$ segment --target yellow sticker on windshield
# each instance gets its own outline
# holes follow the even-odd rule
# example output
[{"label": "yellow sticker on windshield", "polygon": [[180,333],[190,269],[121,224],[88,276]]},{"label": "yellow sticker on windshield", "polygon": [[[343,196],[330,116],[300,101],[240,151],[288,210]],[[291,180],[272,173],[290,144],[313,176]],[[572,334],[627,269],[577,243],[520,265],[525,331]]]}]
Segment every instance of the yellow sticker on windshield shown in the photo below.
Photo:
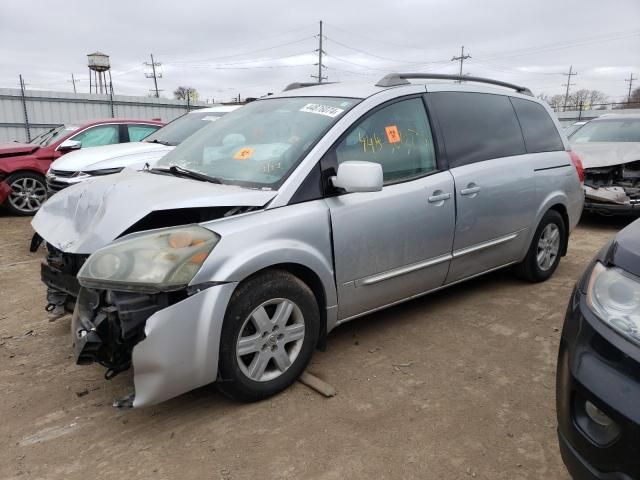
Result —
[{"label": "yellow sticker on windshield", "polygon": [[251,158],[254,152],[254,149],[247,147],[241,149],[237,152],[236,153],[233,158],[236,160],[245,160]]}]

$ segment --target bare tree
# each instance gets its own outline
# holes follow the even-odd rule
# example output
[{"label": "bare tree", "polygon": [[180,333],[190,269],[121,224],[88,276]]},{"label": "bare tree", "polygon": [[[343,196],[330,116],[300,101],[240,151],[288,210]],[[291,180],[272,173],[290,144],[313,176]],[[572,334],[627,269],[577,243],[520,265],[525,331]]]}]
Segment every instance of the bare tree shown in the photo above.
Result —
[{"label": "bare tree", "polygon": [[631,92],[631,97],[630,95],[629,101],[619,107],[624,109],[633,108],[640,109],[640,87],[638,87]]},{"label": "bare tree", "polygon": [[175,98],[179,100],[184,100],[188,99],[193,102],[198,100],[199,94],[195,88],[186,86],[179,86],[173,93]]},{"label": "bare tree", "polygon": [[[567,105],[567,109],[578,109],[582,103],[582,109],[597,108],[593,105],[603,104],[608,102],[608,97],[605,93],[598,90],[581,89],[572,93],[569,97]],[[560,94],[550,95],[542,93],[537,97],[544,100],[556,111],[564,107],[564,95]]]},{"label": "bare tree", "polygon": [[608,97],[605,93],[598,90],[591,90],[588,99],[590,106],[595,106],[593,105],[608,103]]}]

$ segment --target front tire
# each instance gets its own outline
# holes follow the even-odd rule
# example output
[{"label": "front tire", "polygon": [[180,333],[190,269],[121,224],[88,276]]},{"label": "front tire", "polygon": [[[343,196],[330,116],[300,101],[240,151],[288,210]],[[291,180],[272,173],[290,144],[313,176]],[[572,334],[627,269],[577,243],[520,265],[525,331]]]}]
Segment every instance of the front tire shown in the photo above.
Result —
[{"label": "front tire", "polygon": [[47,198],[46,182],[43,176],[34,172],[17,172],[7,177],[5,181],[12,190],[5,201],[5,205],[12,214],[20,216],[31,216],[36,213]]},{"label": "front tire", "polygon": [[234,293],[227,308],[221,333],[218,388],[225,395],[238,401],[255,401],[277,394],[295,381],[308,365],[318,339],[320,318],[318,305],[311,289],[302,281],[286,271],[270,270],[259,274],[241,283]]},{"label": "front tire", "polygon": [[533,237],[530,247],[524,260],[514,268],[516,273],[522,279],[535,283],[544,281],[551,277],[555,271],[559,263],[563,246],[566,242],[567,230],[562,216],[556,210],[549,210],[544,215]]}]

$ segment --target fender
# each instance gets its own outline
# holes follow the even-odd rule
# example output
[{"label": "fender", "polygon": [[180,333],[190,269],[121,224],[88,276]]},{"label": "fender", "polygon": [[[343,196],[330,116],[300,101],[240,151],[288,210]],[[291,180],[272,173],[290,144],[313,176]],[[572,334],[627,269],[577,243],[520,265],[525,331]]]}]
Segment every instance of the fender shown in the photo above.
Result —
[{"label": "fender", "polygon": [[279,264],[294,264],[305,267],[310,270],[319,278],[323,288],[327,309],[337,305],[337,297],[334,272],[329,211],[324,200],[315,200],[309,202],[261,211],[250,214],[208,222],[201,225],[221,235],[221,239],[192,281],[191,285],[208,282],[240,282],[258,271]]}]

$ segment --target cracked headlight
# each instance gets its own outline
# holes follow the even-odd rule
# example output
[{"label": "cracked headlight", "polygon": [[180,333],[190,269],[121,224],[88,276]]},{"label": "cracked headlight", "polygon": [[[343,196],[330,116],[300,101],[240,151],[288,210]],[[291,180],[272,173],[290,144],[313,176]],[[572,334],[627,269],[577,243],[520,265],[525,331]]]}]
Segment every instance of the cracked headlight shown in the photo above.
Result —
[{"label": "cracked headlight", "polygon": [[587,291],[587,304],[596,315],[606,323],[621,334],[640,345],[640,279],[618,268],[608,268],[597,262],[591,273]]},{"label": "cracked headlight", "polygon": [[78,279],[81,285],[92,288],[117,288],[122,290],[145,291],[165,291],[178,289],[187,285],[193,278],[219,240],[218,235],[200,226],[186,226],[159,230],[115,242],[94,252],[83,265],[78,274]]}]

